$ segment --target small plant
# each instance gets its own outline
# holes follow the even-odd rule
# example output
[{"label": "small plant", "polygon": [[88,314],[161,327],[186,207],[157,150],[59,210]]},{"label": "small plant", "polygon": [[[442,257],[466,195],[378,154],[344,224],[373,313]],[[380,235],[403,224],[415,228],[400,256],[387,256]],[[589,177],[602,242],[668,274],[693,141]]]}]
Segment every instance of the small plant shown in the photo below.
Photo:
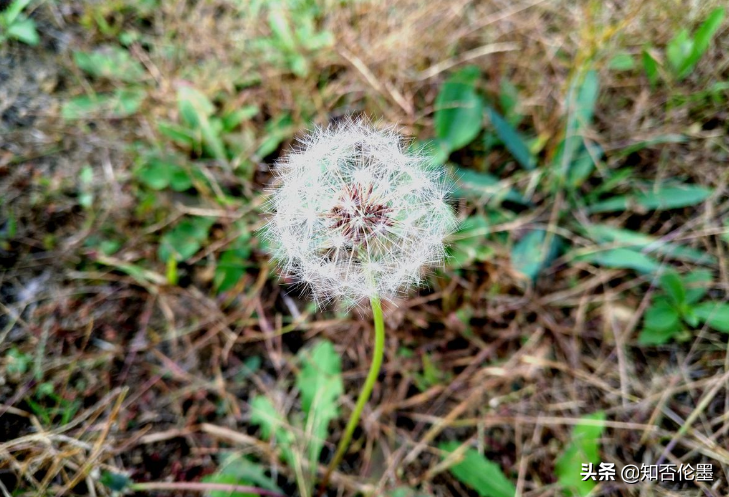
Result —
[{"label": "small plant", "polygon": [[[690,75],[696,65],[707,50],[712,39],[720,27],[725,15],[725,10],[722,6],[713,10],[699,28],[692,34],[685,28],[679,31],[668,44],[665,52],[666,68],[672,78],[679,81]],[[651,53],[651,49],[647,48],[643,53],[643,65],[651,85],[657,84],[659,74],[659,62]]]},{"label": "small plant", "polygon": [[37,45],[40,41],[35,22],[22,13],[23,11],[33,0],[13,0],[5,10],[0,12],[0,45],[10,39],[20,41],[29,45],[33,46]]},{"label": "small plant", "polygon": [[321,305],[336,300],[351,308],[366,300],[370,300],[375,326],[374,356],[363,388],[321,485],[325,488],[330,472],[339,464],[347,449],[362,412],[377,379],[384,355],[385,331],[381,299],[391,300],[408,287],[422,282],[422,268],[442,261],[445,256],[443,240],[456,227],[456,220],[447,200],[447,189],[442,171],[425,153],[406,152],[400,136],[391,130],[376,130],[362,121],[349,121],[341,126],[318,130],[303,140],[305,147],[277,164],[278,184],[271,201],[272,218],[263,232],[282,270],[310,289],[317,303]]},{"label": "small plant", "polygon": [[694,328],[702,324],[729,334],[729,304],[702,300],[706,295],[708,286],[712,283],[712,276],[709,270],[699,270],[685,276],[680,276],[674,271],[670,270],[663,273],[659,280],[661,290],[653,300],[644,317],[644,327],[639,336],[639,343],[646,345],[657,345],[666,343],[672,339],[683,340],[690,340],[691,334],[688,328]]}]

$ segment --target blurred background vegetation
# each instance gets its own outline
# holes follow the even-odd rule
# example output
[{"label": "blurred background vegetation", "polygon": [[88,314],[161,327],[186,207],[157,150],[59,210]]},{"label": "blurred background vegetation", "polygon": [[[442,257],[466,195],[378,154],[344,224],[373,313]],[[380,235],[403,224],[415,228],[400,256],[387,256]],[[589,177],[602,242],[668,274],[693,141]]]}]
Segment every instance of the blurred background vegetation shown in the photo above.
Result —
[{"label": "blurred background vegetation", "polygon": [[[335,446],[369,365],[371,324],[367,314],[317,309],[293,288],[281,283],[255,231],[260,227],[271,165],[305,130],[353,115],[367,115],[384,125],[396,124],[452,171],[460,229],[450,240],[450,259],[418,293],[385,308],[388,331],[385,365],[352,447],[328,488],[329,495],[448,496],[727,495],[729,462],[729,189],[729,40],[723,1],[409,0],[113,0],[104,2],[7,0],[0,3],[0,486],[3,495],[110,495],[130,489],[160,495],[253,495],[212,489],[209,484],[250,485],[283,495],[308,496]],[[714,481],[654,482],[580,481],[582,462],[626,464],[709,464]]]}]

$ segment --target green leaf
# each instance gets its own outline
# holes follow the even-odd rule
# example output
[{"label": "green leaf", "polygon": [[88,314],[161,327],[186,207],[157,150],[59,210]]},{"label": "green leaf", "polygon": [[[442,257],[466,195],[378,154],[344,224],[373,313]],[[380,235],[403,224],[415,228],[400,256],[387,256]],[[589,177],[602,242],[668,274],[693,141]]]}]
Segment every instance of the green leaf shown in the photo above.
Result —
[{"label": "green leaf", "polygon": [[191,219],[185,219],[161,237],[158,252],[160,260],[167,262],[170,257],[174,256],[177,261],[181,262],[186,260],[193,256],[200,248],[202,244],[207,238],[208,232],[215,220],[211,218],[196,217]]},{"label": "green leaf", "polygon": [[221,130],[215,129],[211,122],[211,116],[214,112],[215,108],[211,101],[201,92],[194,88],[187,86],[182,86],[177,90],[178,106],[182,118],[185,123],[192,128],[200,130],[204,143],[210,150],[213,157],[225,163],[227,162],[226,150],[220,135]]},{"label": "green leaf", "polygon": [[[218,469],[214,474],[205,477],[201,480],[207,483],[217,483],[248,486],[254,486],[276,492],[282,492],[273,479],[265,474],[267,469],[262,466],[239,454],[230,454],[223,458]],[[224,491],[212,491],[207,494],[210,497],[258,497],[258,494]]]},{"label": "green leaf", "polygon": [[110,94],[102,94],[76,97],[62,104],[61,115],[66,120],[84,119],[104,117],[107,118],[121,118],[129,116],[137,112],[146,97],[146,93],[142,90],[138,89],[119,89]]},{"label": "green leaf", "polygon": [[560,144],[553,160],[553,167],[559,177],[566,178],[576,157],[580,155],[585,147],[584,130],[591,125],[595,107],[599,93],[599,77],[597,71],[591,70],[584,73],[578,73],[572,81],[566,98],[567,120],[564,138]]},{"label": "green leaf", "polygon": [[556,463],[555,470],[559,483],[572,495],[587,496],[597,484],[589,479],[582,482],[581,470],[582,464],[589,463],[595,464],[599,463],[599,440],[604,430],[605,412],[597,412],[596,413],[582,417],[580,422],[573,429],[570,442]]},{"label": "green leaf", "polygon": [[670,330],[677,331],[677,328],[680,323],[680,317],[676,308],[667,300],[659,297],[655,299],[652,305],[648,308],[644,317],[644,322],[645,326],[653,329],[666,331]]},{"label": "green leaf", "polygon": [[530,231],[517,242],[512,249],[511,254],[512,266],[519,272],[533,281],[535,281],[541,270],[546,267],[558,256],[561,244],[559,239],[556,235],[552,235],[549,246],[545,248],[545,241],[547,237],[547,233],[545,230],[537,229]]},{"label": "green leaf", "polygon": [[643,66],[651,88],[655,88],[658,81],[659,76],[658,63],[650,53],[648,48],[643,50],[642,55]]},{"label": "green leaf", "polygon": [[143,78],[145,73],[143,66],[137,60],[133,59],[127,50],[116,46],[109,46],[90,52],[75,51],[73,54],[75,64],[82,70],[92,76],[98,78],[104,78],[131,83],[137,82]]},{"label": "green leaf", "polygon": [[522,116],[519,112],[518,105],[519,97],[517,87],[505,77],[500,80],[499,102],[505,118],[512,126],[516,126],[521,121]]},{"label": "green leaf", "polygon": [[663,330],[650,328],[646,327],[639,332],[638,341],[639,345],[648,346],[663,345],[667,343],[682,331],[679,329],[665,329]]},{"label": "green leaf", "polygon": [[225,131],[229,132],[238,127],[241,123],[250,119],[259,113],[259,107],[255,105],[248,105],[225,114],[222,118],[222,120]]},{"label": "green leaf", "polygon": [[660,284],[663,289],[676,307],[679,308],[686,302],[686,291],[682,280],[676,272],[672,270],[668,270],[663,272],[660,277]]},{"label": "green leaf", "polygon": [[604,153],[601,147],[596,144],[586,142],[580,149],[580,153],[575,157],[568,169],[568,183],[573,189],[578,187],[583,184],[585,180],[587,180],[594,169],[597,162],[603,157]]},{"label": "green leaf", "polygon": [[625,248],[612,248],[614,249],[600,250],[585,254],[581,254],[575,257],[576,261],[588,262],[605,267],[627,269],[632,269],[644,273],[650,273],[655,272],[660,268],[660,264],[652,258],[640,252]]},{"label": "green leaf", "polygon": [[5,354],[5,368],[8,374],[15,375],[22,375],[26,373],[32,363],[32,356],[26,353],[22,352],[14,346]]},{"label": "green leaf", "polygon": [[332,343],[325,340],[317,343],[312,350],[304,350],[300,355],[302,366],[296,380],[296,384],[301,393],[302,408],[306,414],[306,432],[309,436],[308,445],[308,453],[312,471],[314,472],[324,443],[327,438],[328,427],[331,421],[337,418],[339,414],[338,404],[343,391],[343,384],[341,372],[341,360]]},{"label": "green leaf", "polygon": [[617,151],[613,152],[612,158],[619,157],[625,157],[638,151],[658,145],[669,143],[684,143],[688,141],[688,139],[685,135],[677,134],[671,134],[669,133],[633,143]]},{"label": "green leaf", "polygon": [[694,43],[686,29],[681,29],[668,44],[666,48],[666,56],[670,67],[675,74],[678,75],[692,51]]},{"label": "green leaf", "polygon": [[699,304],[692,309],[694,313],[700,321],[707,323],[710,327],[725,333],[729,333],[729,304],[716,302],[704,302],[706,303]]},{"label": "green leaf", "polygon": [[624,248],[637,249],[644,253],[658,254],[666,256],[672,259],[702,264],[711,264],[716,262],[716,258],[706,252],[681,245],[662,241],[658,238],[633,231],[606,225],[594,224],[585,227],[588,236],[598,243],[616,243],[624,246]]},{"label": "green leaf", "polygon": [[101,475],[100,482],[105,486],[111,490],[115,492],[123,492],[133,481],[126,475],[117,473],[113,473],[109,471],[103,471]]},{"label": "green leaf", "polygon": [[148,187],[154,190],[160,190],[169,187],[176,191],[184,191],[188,189],[192,186],[192,179],[185,169],[177,163],[179,159],[171,155],[162,155],[164,156],[150,155],[134,173],[135,177]]},{"label": "green leaf", "polygon": [[607,65],[613,70],[620,71],[626,71],[634,69],[635,63],[633,57],[628,53],[623,52],[615,55],[612,58]]},{"label": "green leaf", "polygon": [[724,17],[725,11],[723,7],[718,7],[712,11],[704,22],[695,33],[690,53],[684,57],[682,62],[677,68],[677,73],[680,79],[687,76],[698,62],[708,48],[712,39],[720,27]]},{"label": "green leaf", "polygon": [[294,434],[290,429],[283,415],[278,412],[270,400],[264,396],[255,396],[250,403],[251,413],[250,422],[254,425],[258,426],[264,439],[270,440],[274,438],[281,448],[284,460],[291,464],[295,464],[296,458],[294,450],[293,452]]},{"label": "green leaf", "polygon": [[443,85],[435,101],[435,110],[434,121],[436,136],[445,144],[449,152],[462,148],[470,143],[479,133],[482,127],[483,102],[480,96],[475,92],[475,83],[481,74],[476,66],[467,66],[451,76]]},{"label": "green leaf", "polygon": [[689,304],[694,304],[700,301],[706,294],[710,285],[713,281],[713,276],[711,271],[706,269],[697,269],[682,278],[687,289],[686,292],[686,302]]},{"label": "green leaf", "polygon": [[454,168],[454,174],[457,179],[454,194],[457,196],[486,202],[493,198],[496,202],[507,201],[523,205],[530,205],[530,202],[513,189],[506,188],[498,178],[488,173],[483,172],[479,172],[464,168]]},{"label": "green leaf", "polygon": [[289,22],[283,9],[279,8],[274,8],[269,11],[268,21],[272,33],[278,42],[280,47],[292,52],[295,52],[297,48],[297,44],[290,26]]},{"label": "green leaf", "polygon": [[162,121],[158,123],[158,128],[159,132],[184,147],[192,149],[196,148],[200,141],[200,133],[185,127],[172,123]]},{"label": "green leaf", "polygon": [[449,247],[449,251],[448,266],[455,268],[462,268],[476,261],[484,261],[488,259],[492,256],[494,251],[486,242],[488,234],[490,230],[488,221],[483,215],[474,215],[467,218],[461,223],[456,233],[451,236],[452,243]]},{"label": "green leaf", "polygon": [[[473,489],[482,497],[514,497],[516,493],[516,487],[504,474],[498,464],[488,460],[477,451],[469,447],[464,454],[462,460],[448,469],[460,481]],[[450,454],[462,445],[455,441],[440,444],[439,449]]]},{"label": "green leaf", "polygon": [[19,18],[8,27],[6,32],[8,37],[22,42],[32,46],[36,46],[40,40],[34,20],[22,17],[23,18]]},{"label": "green leaf", "polygon": [[14,0],[6,7],[5,12],[0,12],[0,18],[4,17],[5,24],[8,26],[12,25],[15,21],[20,15],[23,10],[33,1],[31,0]]},{"label": "green leaf", "polygon": [[160,158],[154,157],[141,167],[134,175],[144,184],[148,187],[155,190],[160,190],[166,188],[170,182],[174,165]]},{"label": "green leaf", "polygon": [[250,245],[250,235],[246,233],[236,241],[235,246],[222,253],[216,265],[214,279],[214,286],[218,292],[224,292],[234,287],[245,273],[246,270],[251,264],[249,260],[251,252]]},{"label": "green leaf", "polygon": [[498,136],[520,165],[527,170],[533,170],[536,166],[536,160],[520,135],[508,122],[491,107],[487,105],[486,111],[493,126]]},{"label": "green leaf", "polygon": [[317,404],[323,402],[336,406],[335,400],[341,395],[343,388],[341,374],[341,360],[330,341],[324,340],[317,343],[312,350],[306,350],[299,355],[303,365],[297,377],[297,386],[301,392],[303,412],[310,413],[317,408]]},{"label": "green leaf", "polygon": [[653,190],[627,195],[614,197],[605,201],[593,204],[587,208],[589,213],[598,213],[622,211],[634,208],[648,211],[653,210],[667,210],[695,205],[701,203],[712,194],[712,190],[698,185],[686,185],[664,186]]},{"label": "green leaf", "polygon": [[262,159],[275,151],[282,142],[290,136],[293,130],[293,122],[290,114],[286,113],[274,119],[268,121],[265,126],[265,134],[264,138],[256,152],[256,156]]}]

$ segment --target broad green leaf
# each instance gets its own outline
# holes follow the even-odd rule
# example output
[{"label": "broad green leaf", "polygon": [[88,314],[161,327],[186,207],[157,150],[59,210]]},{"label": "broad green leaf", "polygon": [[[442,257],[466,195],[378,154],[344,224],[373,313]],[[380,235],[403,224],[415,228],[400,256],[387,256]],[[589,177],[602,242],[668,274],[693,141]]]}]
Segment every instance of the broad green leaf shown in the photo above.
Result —
[{"label": "broad green leaf", "polygon": [[145,71],[142,65],[136,60],[132,58],[128,51],[117,46],[106,47],[90,52],[75,51],[73,54],[75,64],[82,70],[92,76],[99,78],[108,78],[108,79],[132,83],[140,81],[144,76]]},{"label": "broad green leaf", "polygon": [[629,53],[623,52],[619,53],[612,57],[608,64],[611,69],[618,71],[624,71],[631,70],[635,67],[635,63],[633,57]]},{"label": "broad green leaf", "polygon": [[87,96],[80,96],[63,103],[61,110],[61,115],[64,119],[69,120],[95,118],[121,118],[129,116],[137,112],[146,97],[146,93],[142,90],[138,89],[119,89],[110,94],[102,94]]},{"label": "broad green leaf", "polygon": [[498,136],[520,165],[527,170],[533,170],[536,166],[536,161],[520,134],[500,115],[491,107],[487,105],[486,111],[493,126]]},{"label": "broad green leaf", "polygon": [[651,328],[659,330],[675,330],[679,324],[680,317],[675,307],[664,297],[658,297],[647,310],[644,319],[645,326]]},{"label": "broad green leaf", "polygon": [[506,121],[513,126],[515,126],[521,121],[522,116],[519,112],[518,103],[519,97],[517,87],[505,77],[500,80],[499,102],[502,110],[503,110]]},{"label": "broad green leaf", "polygon": [[702,251],[681,245],[662,241],[658,238],[622,228],[606,225],[594,224],[585,227],[588,236],[598,243],[617,243],[623,245],[623,248],[638,249],[642,252],[647,253],[664,255],[672,259],[696,263],[710,264],[716,261],[715,257]]},{"label": "broad green leaf", "polygon": [[589,143],[585,143],[580,149],[580,153],[573,160],[568,170],[568,183],[572,188],[576,188],[583,184],[589,177],[595,167],[596,162],[603,158],[604,152],[602,148],[597,144]]},{"label": "broad green leaf", "polygon": [[332,404],[332,409],[337,410],[335,401],[342,393],[341,360],[330,341],[322,340],[315,345],[312,350],[306,350],[299,355],[303,365],[297,377],[297,386],[301,392],[302,406],[304,412],[311,413],[313,409],[318,408],[316,404],[324,402]]},{"label": "broad green leaf", "polygon": [[673,73],[679,75],[681,70],[692,51],[694,43],[686,29],[681,29],[668,44],[666,48],[666,57]]},{"label": "broad green leaf", "polygon": [[712,328],[725,333],[729,333],[729,303],[713,302],[705,302],[694,306],[692,310],[699,320],[706,323]]},{"label": "broad green leaf", "polygon": [[464,267],[476,261],[484,261],[490,258],[493,254],[493,250],[487,242],[487,236],[490,230],[488,220],[482,215],[470,216],[461,223],[457,232],[452,235],[450,239],[448,263],[449,267],[458,268]]},{"label": "broad green leaf", "polygon": [[283,415],[278,412],[270,400],[266,397],[260,395],[253,398],[250,403],[251,413],[250,421],[254,425],[258,426],[264,439],[270,440],[274,438],[281,449],[284,460],[291,464],[295,464],[296,456],[293,447],[295,437]]},{"label": "broad green leaf", "polygon": [[197,217],[196,218],[186,219],[181,222],[171,230],[162,235],[158,252],[160,260],[167,262],[170,257],[174,256],[177,261],[181,262],[186,260],[193,256],[199,250],[203,243],[207,238],[208,232],[215,220],[211,218]]},{"label": "broad green leaf", "polygon": [[682,280],[676,272],[672,270],[667,270],[662,273],[660,277],[660,286],[666,293],[676,307],[679,308],[686,302],[686,291]]},{"label": "broad green leaf", "polygon": [[158,123],[158,128],[159,132],[184,147],[192,149],[201,141],[201,136],[199,131],[169,122],[162,121]]},{"label": "broad green leaf", "polygon": [[259,113],[259,107],[255,105],[248,105],[225,114],[222,118],[222,121],[225,132],[230,132],[239,126],[242,122],[247,121]]},{"label": "broad green leaf", "polygon": [[332,343],[325,340],[319,342],[310,350],[304,350],[300,355],[302,366],[296,380],[296,384],[300,391],[302,407],[306,415],[306,432],[308,436],[308,456],[314,472],[326,439],[330,422],[339,416],[338,402],[343,392],[343,384],[341,372],[341,360]]},{"label": "broad green leaf", "polygon": [[575,257],[575,261],[580,261],[589,262],[600,266],[613,268],[632,269],[644,273],[650,273],[655,272],[660,268],[660,264],[652,258],[638,251],[625,248],[612,248],[614,249],[600,250],[585,254],[581,254]]},{"label": "broad green leaf", "polygon": [[140,181],[148,187],[155,190],[160,190],[166,188],[170,182],[174,165],[157,157],[151,159],[138,170],[135,175]]},{"label": "broad green leaf", "polygon": [[[482,497],[514,497],[516,493],[516,487],[504,474],[498,464],[488,460],[477,451],[469,447],[464,454],[462,460],[448,469],[460,481],[473,489]],[[455,441],[440,444],[439,448],[445,452],[450,453],[456,450],[461,444]]]},{"label": "broad green leaf", "polygon": [[496,177],[488,173],[483,172],[479,172],[464,168],[455,168],[454,173],[456,180],[456,186],[454,190],[455,196],[460,197],[483,201],[489,201],[493,199],[498,203],[502,201],[507,201],[516,203],[522,205],[530,205],[530,202],[523,197],[515,190],[505,187],[501,181]]},{"label": "broad green leaf", "polygon": [[588,463],[598,464],[600,460],[599,453],[599,440],[604,430],[605,412],[598,412],[593,414],[582,417],[580,422],[573,429],[570,442],[561,456],[556,462],[555,471],[559,482],[569,494],[583,497],[588,495],[597,484],[591,480],[582,481],[581,473],[582,465]]},{"label": "broad green leaf", "polygon": [[236,241],[234,246],[222,253],[216,265],[214,279],[214,286],[218,292],[224,292],[234,287],[251,264],[249,260],[251,252],[250,243],[250,235],[246,233],[240,237]]},{"label": "broad green leaf", "polygon": [[178,90],[178,106],[182,118],[185,123],[192,128],[200,130],[204,144],[210,149],[213,157],[225,163],[227,159],[225,148],[222,140],[220,136],[220,130],[215,128],[211,122],[211,116],[215,109],[214,105],[210,101],[203,93],[196,89],[188,86],[181,86]]},{"label": "broad green leaf", "polygon": [[648,346],[663,345],[667,343],[680,333],[681,329],[679,328],[674,328],[658,329],[645,327],[640,332],[638,338],[638,344],[641,345]]},{"label": "broad green leaf", "polygon": [[103,471],[101,475],[100,482],[105,486],[111,490],[115,492],[123,492],[129,487],[132,482],[131,478],[127,475],[119,473],[115,473],[108,471]]},{"label": "broad green leaf", "polygon": [[[205,477],[201,480],[207,483],[216,483],[238,485],[253,486],[277,492],[282,492],[273,479],[265,474],[268,469],[254,462],[246,457],[238,454],[230,454],[222,458],[219,468],[214,474]],[[212,491],[207,494],[210,497],[257,497],[258,494],[224,491]]]},{"label": "broad green leaf", "polygon": [[668,186],[638,194],[634,196],[636,204],[645,209],[650,210],[666,210],[696,205],[703,201],[711,195],[712,190],[698,185],[682,185],[680,186]]},{"label": "broad green leaf", "polygon": [[683,277],[683,281],[686,287],[686,302],[689,304],[694,304],[700,301],[706,294],[713,280],[713,276],[711,271],[706,269],[696,269]]},{"label": "broad green leaf", "polygon": [[585,73],[584,78],[577,90],[577,96],[576,105],[574,109],[574,116],[577,122],[574,124],[575,128],[582,128],[591,125],[597,100],[599,93],[599,87],[600,85],[598,72],[595,70],[590,70]]},{"label": "broad green leaf", "polygon": [[22,17],[23,18],[19,18],[8,27],[6,32],[8,37],[22,42],[35,47],[40,41],[34,20]]},{"label": "broad green leaf", "polygon": [[20,15],[23,10],[33,1],[31,0],[12,0],[6,8],[4,12],[0,12],[0,18],[4,17],[5,24],[9,26],[13,24]]},{"label": "broad green leaf", "polygon": [[476,138],[482,127],[483,103],[482,98],[476,93],[475,84],[480,75],[479,69],[474,66],[467,66],[451,76],[443,85],[436,99],[434,121],[436,136],[446,145],[449,152],[462,148]]},{"label": "broad green leaf", "polygon": [[578,73],[574,78],[567,93],[566,104],[567,119],[564,139],[560,144],[553,160],[553,166],[559,177],[566,178],[575,159],[580,155],[585,147],[583,134],[585,129],[591,125],[595,107],[599,93],[599,77],[597,71],[591,70],[583,73]]},{"label": "broad green leaf", "polygon": [[285,12],[280,8],[274,8],[269,11],[268,22],[269,20],[269,26],[280,47],[291,52],[295,52],[297,48],[297,44],[295,39]]},{"label": "broad green leaf", "polygon": [[184,191],[188,189],[192,186],[192,179],[185,169],[177,163],[178,159],[172,156],[160,156],[154,155],[147,158],[135,172],[135,177],[148,187],[155,190],[160,190],[169,187],[176,191]]},{"label": "broad green leaf", "polygon": [[695,205],[702,202],[711,195],[712,190],[702,186],[684,184],[686,185],[665,186],[652,190],[629,195],[617,196],[604,201],[593,204],[587,207],[588,212],[593,213],[615,212],[632,209],[645,210],[667,210]]},{"label": "broad green leaf", "polygon": [[718,7],[712,11],[704,22],[695,33],[690,53],[683,59],[682,63],[678,66],[677,71],[679,78],[683,78],[687,76],[698,62],[708,48],[712,39],[720,27],[724,18],[725,10],[723,7]]},{"label": "broad green leaf", "polygon": [[552,234],[549,246],[545,246],[545,241],[548,235],[546,231],[539,229],[530,231],[517,242],[512,249],[511,254],[511,258],[512,266],[519,272],[534,282],[542,269],[546,267],[558,256],[561,244],[558,236]]},{"label": "broad green leaf", "polygon": [[633,143],[619,150],[612,153],[611,157],[624,157],[641,150],[658,145],[669,143],[683,143],[688,141],[688,139],[685,135],[677,134],[666,134]]},{"label": "broad green leaf", "polygon": [[293,121],[289,113],[285,113],[274,119],[268,121],[265,126],[265,133],[264,138],[256,152],[256,156],[262,159],[275,151],[284,140],[291,136],[293,129]]},{"label": "broad green leaf", "polygon": [[643,65],[651,88],[655,88],[658,81],[659,76],[658,63],[655,59],[650,53],[650,48],[648,47],[642,51],[642,57]]}]

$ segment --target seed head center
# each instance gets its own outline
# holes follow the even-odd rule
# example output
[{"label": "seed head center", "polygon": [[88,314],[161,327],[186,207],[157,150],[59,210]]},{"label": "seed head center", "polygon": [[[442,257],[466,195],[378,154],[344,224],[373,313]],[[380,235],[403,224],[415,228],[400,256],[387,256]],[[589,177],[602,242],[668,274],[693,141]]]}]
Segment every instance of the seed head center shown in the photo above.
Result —
[{"label": "seed head center", "polygon": [[358,245],[370,238],[375,237],[386,228],[393,225],[393,221],[390,215],[392,209],[382,202],[373,193],[373,184],[367,186],[355,185],[348,185],[344,187],[339,202],[333,207],[328,216],[332,221],[332,225],[334,229],[340,230],[341,236],[348,242],[354,245]]}]

